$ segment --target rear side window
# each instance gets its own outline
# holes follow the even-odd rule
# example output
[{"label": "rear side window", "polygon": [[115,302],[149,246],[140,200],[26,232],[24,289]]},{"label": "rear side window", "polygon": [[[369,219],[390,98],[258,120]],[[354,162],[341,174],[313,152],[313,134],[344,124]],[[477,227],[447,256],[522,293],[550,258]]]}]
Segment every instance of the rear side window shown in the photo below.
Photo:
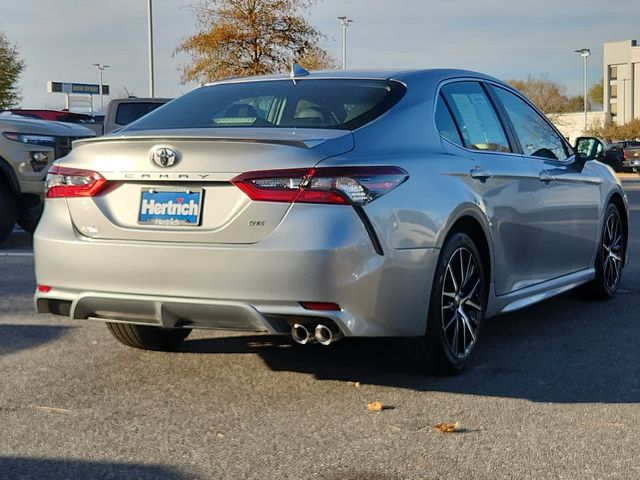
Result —
[{"label": "rear side window", "polygon": [[119,125],[127,125],[137,120],[148,113],[163,105],[162,103],[154,102],[142,103],[144,102],[136,102],[134,103],[121,103],[117,108],[115,122]]},{"label": "rear side window", "polygon": [[563,140],[543,117],[522,99],[516,95],[502,88],[492,87],[503,105],[512,123],[525,155],[535,157],[557,160],[564,160],[568,158],[568,151]]},{"label": "rear side window", "polygon": [[405,92],[405,87],[398,82],[382,80],[336,79],[305,79],[294,82],[290,80],[275,80],[253,81],[206,86],[195,90],[173,101],[164,108],[155,112],[129,126],[126,130],[200,128],[258,127],[275,128],[320,128],[352,130],[372,121],[387,111],[398,102]]},{"label": "rear side window", "polygon": [[436,126],[441,136],[446,139],[458,145],[463,146],[462,140],[448,108],[444,102],[441,96],[438,96],[436,107],[435,116]]},{"label": "rear side window", "polygon": [[478,82],[457,82],[443,86],[442,91],[460,129],[465,146],[470,149],[506,152],[512,152],[505,133],[491,102]]}]

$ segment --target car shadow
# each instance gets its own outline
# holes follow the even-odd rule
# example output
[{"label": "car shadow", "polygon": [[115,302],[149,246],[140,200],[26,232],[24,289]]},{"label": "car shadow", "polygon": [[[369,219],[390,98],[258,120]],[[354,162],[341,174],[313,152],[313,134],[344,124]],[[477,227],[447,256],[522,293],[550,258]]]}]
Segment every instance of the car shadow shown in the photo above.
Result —
[{"label": "car shadow", "polygon": [[178,480],[192,478],[172,467],[126,463],[100,462],[63,459],[47,459],[20,457],[0,457],[0,478],[23,479],[99,479],[103,480],[114,479],[167,480]]},{"label": "car shadow", "polygon": [[597,302],[580,299],[576,293],[569,293],[521,311],[487,320],[482,341],[472,367],[461,375],[449,377],[430,376],[417,371],[411,341],[399,339],[344,339],[326,348],[317,344],[302,346],[294,344],[286,337],[262,336],[198,339],[185,342],[179,351],[212,354],[257,354],[273,371],[290,371],[313,375],[317,379],[342,381],[405,388],[420,391],[437,391],[525,399],[537,402],[577,403],[581,402],[640,403],[640,377],[637,373],[640,357],[637,341],[640,336],[640,324],[628,312],[628,295],[624,294],[609,302]]},{"label": "car shadow", "polygon": [[5,241],[0,243],[0,251],[4,250],[21,251],[28,252],[32,251],[33,247],[33,241],[32,236],[21,229],[16,228],[12,233]]},{"label": "car shadow", "polygon": [[73,327],[57,326],[35,325],[0,324],[0,356],[31,348],[35,348],[49,342],[56,340],[68,332]]}]

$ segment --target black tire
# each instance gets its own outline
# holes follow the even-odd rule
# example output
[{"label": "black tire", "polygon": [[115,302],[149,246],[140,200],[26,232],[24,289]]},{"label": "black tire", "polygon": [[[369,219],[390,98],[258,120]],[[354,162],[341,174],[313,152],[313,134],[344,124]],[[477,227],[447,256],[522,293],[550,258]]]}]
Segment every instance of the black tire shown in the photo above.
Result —
[{"label": "black tire", "polygon": [[600,238],[600,243],[595,262],[596,278],[585,286],[585,293],[591,298],[602,300],[613,298],[616,294],[621,279],[626,253],[626,240],[621,217],[618,208],[613,204],[609,204],[605,212]]},{"label": "black tire", "polygon": [[190,333],[192,329],[167,329],[158,327],[106,322],[107,327],[113,336],[124,345],[147,350],[167,351],[174,350]]},{"label": "black tire", "polygon": [[473,240],[467,234],[458,232],[451,235],[445,243],[441,251],[432,288],[426,334],[418,343],[418,355],[420,367],[429,373],[439,375],[451,375],[460,373],[466,369],[474,358],[484,321],[487,297],[487,284],[481,256]]},{"label": "black tire", "polygon": [[42,201],[37,197],[28,200],[23,196],[22,206],[18,207],[17,220],[18,225],[26,232],[32,235],[34,232],[41,217],[44,205]]},{"label": "black tire", "polygon": [[0,182],[0,244],[4,242],[11,234],[15,225],[16,219],[16,207],[15,200],[12,194],[3,183]]}]

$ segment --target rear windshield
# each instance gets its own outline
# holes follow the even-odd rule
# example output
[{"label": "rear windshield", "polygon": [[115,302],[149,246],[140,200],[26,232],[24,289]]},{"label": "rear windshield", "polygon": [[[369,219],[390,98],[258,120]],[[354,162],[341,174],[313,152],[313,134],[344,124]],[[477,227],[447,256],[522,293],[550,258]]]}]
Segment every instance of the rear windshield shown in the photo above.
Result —
[{"label": "rear windshield", "polygon": [[156,102],[135,102],[131,103],[121,103],[117,108],[115,123],[119,125],[126,125],[136,120],[163,105],[162,103]]},{"label": "rear windshield", "polygon": [[403,96],[405,89],[399,82],[374,80],[350,80],[296,80],[296,85],[290,80],[273,80],[223,84],[202,87],[179,98],[127,127],[125,130],[250,127],[285,128],[320,128],[353,130],[373,120],[388,110]]}]

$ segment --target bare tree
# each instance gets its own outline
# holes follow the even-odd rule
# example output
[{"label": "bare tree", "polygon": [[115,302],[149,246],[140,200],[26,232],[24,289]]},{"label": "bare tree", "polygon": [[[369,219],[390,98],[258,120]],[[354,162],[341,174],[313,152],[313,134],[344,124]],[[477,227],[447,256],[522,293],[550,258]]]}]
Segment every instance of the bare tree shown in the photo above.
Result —
[{"label": "bare tree", "polygon": [[583,96],[570,96],[566,95],[566,90],[564,86],[550,80],[543,75],[538,78],[529,75],[526,80],[508,80],[509,83],[524,94],[541,110],[546,114],[575,112],[583,110]]}]

